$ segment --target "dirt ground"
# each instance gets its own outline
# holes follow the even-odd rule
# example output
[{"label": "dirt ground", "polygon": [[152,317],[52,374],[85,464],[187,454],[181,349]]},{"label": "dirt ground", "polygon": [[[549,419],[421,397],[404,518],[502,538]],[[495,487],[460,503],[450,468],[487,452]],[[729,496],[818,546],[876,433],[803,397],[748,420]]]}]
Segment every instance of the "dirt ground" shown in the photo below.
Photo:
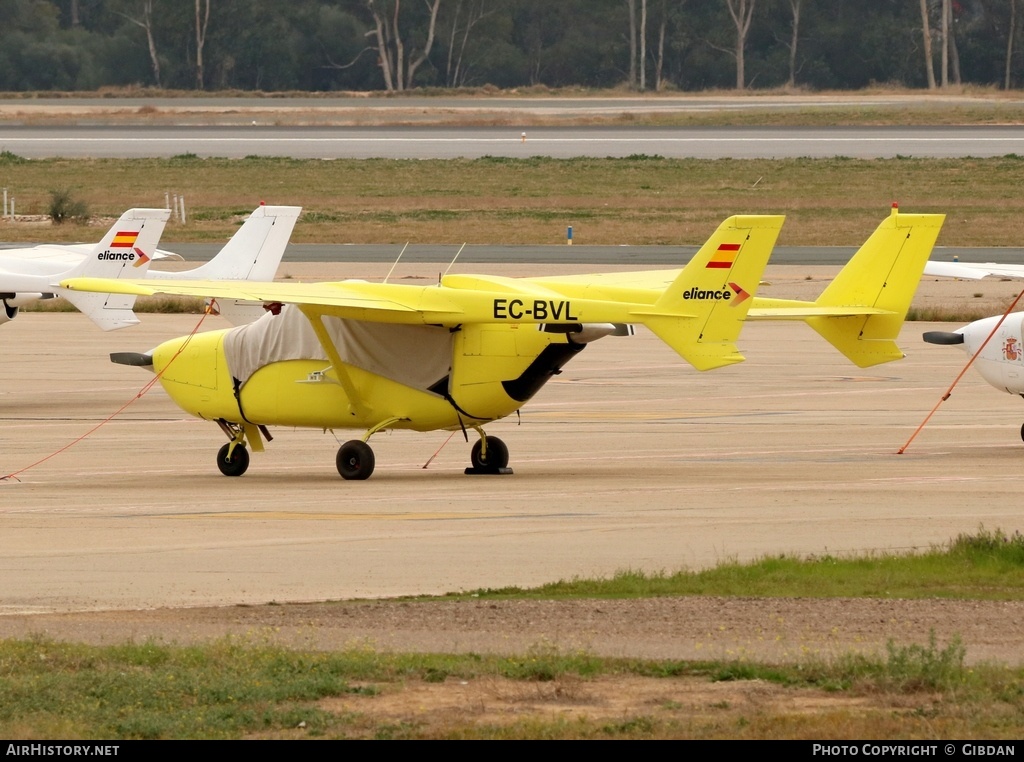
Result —
[{"label": "dirt ground", "polygon": [[[525,657],[582,652],[609,657],[808,663],[844,654],[885,654],[886,643],[928,645],[920,639],[921,632],[934,632],[939,651],[958,637],[968,644],[967,661],[1019,665],[1024,657],[1024,638],[1020,626],[1024,602],[775,599],[688,597],[635,600],[407,602],[373,601],[117,611],[0,617],[0,637],[36,636],[100,644],[148,641],[185,644],[226,637],[256,644],[276,644],[305,649],[370,649],[383,652],[439,652],[517,654]],[[862,729],[877,716],[932,712],[937,698],[928,693],[865,693],[789,687],[758,680],[713,681],[703,676],[659,678],[613,673],[594,678],[564,675],[550,681],[516,681],[494,676],[373,683],[373,690],[322,700],[319,707],[334,714],[359,717],[370,736],[389,726],[414,727],[422,734],[450,732],[453,727],[496,726],[535,721],[626,723],[645,717],[715,735],[759,718],[819,718],[840,716]]]},{"label": "dirt ground", "polygon": [[1020,627],[1024,602],[925,600],[674,597],[630,600],[523,601],[491,600],[434,602],[426,601],[350,601],[0,616],[0,638],[37,636],[99,644],[148,641],[187,644],[225,637],[312,650],[367,648],[387,652],[522,654],[538,649],[612,657],[678,660],[727,660],[790,663],[854,653],[884,655],[887,643],[927,645],[932,631],[940,648],[957,638],[967,645],[968,662],[1024,663],[1024,632]]}]

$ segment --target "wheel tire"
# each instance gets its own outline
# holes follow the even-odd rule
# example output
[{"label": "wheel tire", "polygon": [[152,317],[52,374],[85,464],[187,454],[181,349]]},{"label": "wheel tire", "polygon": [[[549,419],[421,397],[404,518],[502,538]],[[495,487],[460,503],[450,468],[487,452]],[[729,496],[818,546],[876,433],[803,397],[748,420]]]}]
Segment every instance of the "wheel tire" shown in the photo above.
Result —
[{"label": "wheel tire", "polygon": [[1021,430],[1021,437],[1023,441],[1024,439],[1024,425],[1022,425]]},{"label": "wheel tire", "polygon": [[487,436],[487,458],[482,458],[483,441],[479,440],[474,443],[471,452],[471,463],[474,468],[484,470],[497,470],[507,467],[509,459],[509,452],[505,443],[496,437]]},{"label": "wheel tire", "polygon": [[224,444],[217,453],[217,465],[222,474],[226,476],[240,476],[245,473],[249,465],[250,458],[247,450],[245,446],[240,444],[235,447],[230,460],[228,460],[229,444]]},{"label": "wheel tire", "polygon": [[345,480],[365,480],[372,474],[375,464],[375,456],[369,445],[359,440],[352,440],[343,444],[339,449],[336,459],[336,465],[339,473]]}]

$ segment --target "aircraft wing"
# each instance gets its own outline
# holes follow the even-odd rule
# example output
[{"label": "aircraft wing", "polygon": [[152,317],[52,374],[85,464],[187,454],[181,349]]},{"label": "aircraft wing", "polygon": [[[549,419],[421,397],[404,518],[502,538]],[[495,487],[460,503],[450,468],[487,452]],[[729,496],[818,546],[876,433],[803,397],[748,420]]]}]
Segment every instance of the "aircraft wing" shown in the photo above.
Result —
[{"label": "aircraft wing", "polygon": [[288,303],[302,306],[308,312],[355,319],[403,323],[459,323],[461,308],[440,296],[435,288],[398,287],[358,281],[295,283],[240,281],[115,280],[88,278],[75,278],[62,282],[62,287],[72,290],[142,295],[167,294],[217,299],[244,300],[267,303]]},{"label": "aircraft wing", "polygon": [[931,276],[951,277],[965,279],[981,279],[988,276],[997,276],[1007,278],[1024,278],[1024,265],[1019,265],[988,263],[942,262],[929,260],[925,265],[924,274]]}]

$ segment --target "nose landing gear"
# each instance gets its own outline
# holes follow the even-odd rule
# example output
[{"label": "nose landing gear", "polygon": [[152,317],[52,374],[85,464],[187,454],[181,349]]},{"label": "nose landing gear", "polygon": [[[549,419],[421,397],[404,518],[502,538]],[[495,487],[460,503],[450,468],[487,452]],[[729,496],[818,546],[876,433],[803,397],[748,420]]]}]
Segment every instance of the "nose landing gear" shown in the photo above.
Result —
[{"label": "nose landing gear", "polygon": [[232,442],[222,446],[217,454],[217,465],[222,474],[226,476],[240,476],[245,473],[249,465],[250,459],[249,454],[244,444],[240,442]]}]

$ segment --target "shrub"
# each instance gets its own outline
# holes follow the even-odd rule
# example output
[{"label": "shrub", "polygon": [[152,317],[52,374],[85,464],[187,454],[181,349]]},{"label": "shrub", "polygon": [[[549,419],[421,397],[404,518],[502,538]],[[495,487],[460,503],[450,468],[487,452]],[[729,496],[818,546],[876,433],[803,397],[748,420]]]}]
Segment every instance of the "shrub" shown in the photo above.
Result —
[{"label": "shrub", "polygon": [[51,198],[48,211],[49,216],[55,225],[59,225],[68,220],[73,220],[83,222],[89,218],[89,211],[85,202],[80,199],[75,198],[70,189],[58,189],[49,191]]}]

